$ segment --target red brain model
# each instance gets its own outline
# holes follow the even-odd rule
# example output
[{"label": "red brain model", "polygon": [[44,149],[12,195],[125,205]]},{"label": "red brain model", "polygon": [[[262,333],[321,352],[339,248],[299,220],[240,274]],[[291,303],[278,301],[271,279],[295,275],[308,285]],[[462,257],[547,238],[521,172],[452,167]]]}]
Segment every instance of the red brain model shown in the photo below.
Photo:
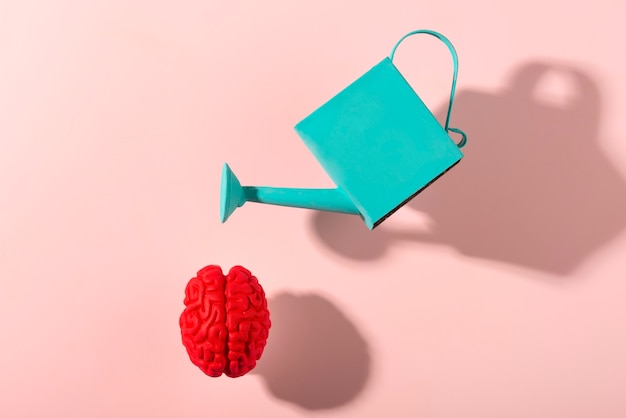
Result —
[{"label": "red brain model", "polygon": [[271,324],[265,294],[257,279],[246,269],[240,266],[234,266],[225,277],[219,266],[211,265],[200,270],[195,277],[190,280],[186,288],[184,303],[186,307],[180,318],[182,341],[187,350],[191,361],[210,377],[218,377],[223,373],[230,377],[239,377],[253,369],[260,358],[266,344]]}]

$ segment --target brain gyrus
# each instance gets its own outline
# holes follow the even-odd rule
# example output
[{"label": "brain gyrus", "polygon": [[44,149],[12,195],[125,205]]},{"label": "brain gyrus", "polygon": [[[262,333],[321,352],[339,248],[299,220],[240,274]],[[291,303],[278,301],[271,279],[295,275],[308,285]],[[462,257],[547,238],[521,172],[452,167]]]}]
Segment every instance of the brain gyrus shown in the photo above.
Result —
[{"label": "brain gyrus", "polygon": [[255,367],[264,350],[271,325],[265,294],[257,279],[244,267],[234,266],[225,277],[219,266],[211,265],[200,270],[195,277],[190,280],[186,288],[184,303],[186,307],[180,317],[180,324],[183,344],[186,348],[191,361],[210,377],[217,377],[224,374],[230,377],[238,377],[247,373]]}]

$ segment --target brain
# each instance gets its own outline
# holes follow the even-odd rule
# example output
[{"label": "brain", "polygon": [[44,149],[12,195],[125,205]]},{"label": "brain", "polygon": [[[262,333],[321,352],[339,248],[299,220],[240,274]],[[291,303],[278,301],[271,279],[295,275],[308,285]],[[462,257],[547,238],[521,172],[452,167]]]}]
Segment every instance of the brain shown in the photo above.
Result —
[{"label": "brain", "polygon": [[265,294],[257,279],[246,269],[240,266],[234,266],[225,277],[219,266],[212,265],[202,268],[186,287],[184,303],[186,307],[180,317],[182,341],[192,362],[208,375],[215,378],[224,374],[230,377],[239,377],[253,369],[263,353],[271,324]]}]

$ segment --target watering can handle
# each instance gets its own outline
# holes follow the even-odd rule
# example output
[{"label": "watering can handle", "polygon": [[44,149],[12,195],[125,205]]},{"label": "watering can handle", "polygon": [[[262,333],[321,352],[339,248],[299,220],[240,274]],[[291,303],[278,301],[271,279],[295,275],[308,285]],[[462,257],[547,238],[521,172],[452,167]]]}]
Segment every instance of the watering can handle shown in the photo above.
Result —
[{"label": "watering can handle", "polygon": [[451,131],[461,135],[461,140],[456,144],[459,148],[464,146],[467,141],[467,137],[465,133],[459,129],[455,128],[450,128],[449,124],[455,93],[458,69],[458,59],[455,48],[449,40],[443,35],[437,32],[430,30],[415,30],[403,36],[394,46],[389,57],[392,62],[396,51],[396,50],[401,42],[408,37],[417,34],[429,34],[441,40],[447,46],[451,53],[453,61],[453,77],[448,109],[444,128],[446,132]]}]

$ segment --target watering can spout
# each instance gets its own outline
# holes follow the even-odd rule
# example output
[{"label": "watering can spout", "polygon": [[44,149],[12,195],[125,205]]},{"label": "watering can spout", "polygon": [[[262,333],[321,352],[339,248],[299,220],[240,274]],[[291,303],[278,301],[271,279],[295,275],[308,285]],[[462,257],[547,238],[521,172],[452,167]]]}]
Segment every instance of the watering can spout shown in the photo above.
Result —
[{"label": "watering can spout", "polygon": [[356,207],[351,200],[340,188],[328,189],[277,188],[273,187],[242,186],[228,164],[224,164],[222,172],[220,204],[220,219],[223,224],[235,210],[246,202],[250,202],[327,211],[360,215],[360,211]]}]

